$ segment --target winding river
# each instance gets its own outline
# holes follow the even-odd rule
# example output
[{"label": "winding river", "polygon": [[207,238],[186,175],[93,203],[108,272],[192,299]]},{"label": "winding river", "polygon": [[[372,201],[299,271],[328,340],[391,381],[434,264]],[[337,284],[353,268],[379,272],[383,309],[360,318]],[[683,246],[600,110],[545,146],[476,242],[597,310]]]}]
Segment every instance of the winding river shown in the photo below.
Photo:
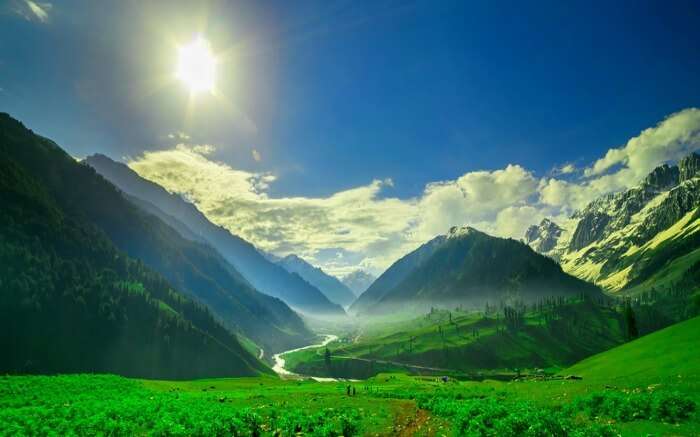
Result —
[{"label": "winding river", "polygon": [[[286,351],[273,355],[273,360],[274,364],[272,368],[281,378],[297,378],[306,377],[306,375],[300,375],[290,371],[285,368],[285,359],[281,357],[286,354],[303,350],[322,347],[338,339],[338,336],[334,335],[325,335],[324,340],[320,343],[307,346]],[[322,382],[336,381],[339,379],[333,378],[307,376],[317,381]]]}]

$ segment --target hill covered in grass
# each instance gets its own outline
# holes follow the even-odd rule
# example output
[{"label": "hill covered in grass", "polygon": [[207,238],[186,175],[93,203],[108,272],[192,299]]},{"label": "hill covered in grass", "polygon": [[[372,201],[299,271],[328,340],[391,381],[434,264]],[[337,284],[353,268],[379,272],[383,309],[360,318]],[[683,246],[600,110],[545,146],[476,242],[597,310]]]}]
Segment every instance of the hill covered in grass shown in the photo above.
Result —
[{"label": "hill covered in grass", "polygon": [[478,373],[513,373],[513,369],[556,368],[565,367],[593,354],[615,347],[625,341],[625,322],[617,307],[599,304],[587,298],[564,300],[560,298],[533,305],[514,308],[489,307],[488,311],[480,312],[461,310],[433,310],[419,318],[397,319],[377,319],[357,331],[328,346],[331,357],[330,365],[325,361],[325,349],[308,350],[284,356],[292,370],[300,374],[349,377],[367,377],[383,371],[405,371],[416,374],[464,373],[473,376]]},{"label": "hill covered in grass", "polygon": [[647,380],[651,378],[662,380],[667,379],[677,379],[692,376],[700,380],[700,353],[698,349],[698,337],[700,333],[700,316],[695,318],[676,324],[588,358],[563,371],[562,373],[580,375],[586,379],[613,381],[619,379],[632,379]]}]

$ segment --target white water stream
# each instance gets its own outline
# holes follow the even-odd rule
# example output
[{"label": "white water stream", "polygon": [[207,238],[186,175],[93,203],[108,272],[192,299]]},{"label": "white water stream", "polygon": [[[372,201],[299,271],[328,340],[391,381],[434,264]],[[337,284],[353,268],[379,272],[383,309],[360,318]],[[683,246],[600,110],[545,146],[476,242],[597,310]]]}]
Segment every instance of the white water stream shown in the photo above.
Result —
[{"label": "white water stream", "polygon": [[[273,355],[273,360],[274,364],[272,368],[277,374],[284,378],[304,377],[304,375],[299,375],[290,371],[285,368],[285,359],[281,357],[286,354],[303,350],[322,347],[339,338],[335,335],[326,335],[324,339],[321,343],[307,346],[286,351]],[[334,378],[317,377],[309,376],[313,379],[320,382],[325,382],[338,381],[338,379]]]}]

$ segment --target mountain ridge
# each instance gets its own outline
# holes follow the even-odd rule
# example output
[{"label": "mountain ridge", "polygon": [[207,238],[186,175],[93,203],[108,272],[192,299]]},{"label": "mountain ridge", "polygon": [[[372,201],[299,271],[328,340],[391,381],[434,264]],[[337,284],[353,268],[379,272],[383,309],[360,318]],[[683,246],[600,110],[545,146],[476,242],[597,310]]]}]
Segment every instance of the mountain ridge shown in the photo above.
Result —
[{"label": "mountain ridge", "polygon": [[[624,191],[608,194],[592,201],[582,209],[574,212],[566,225],[557,236],[548,235],[550,219],[546,219],[539,225],[530,226],[524,240],[537,251],[560,262],[564,270],[580,278],[594,282],[612,292],[622,291],[629,285],[641,282],[648,273],[646,267],[656,256],[654,251],[662,246],[694,247],[694,243],[685,245],[682,240],[695,238],[695,229],[698,223],[691,215],[700,205],[700,155],[694,152],[681,159],[677,165],[662,164],[650,172],[638,185]],[[677,252],[671,258],[664,260],[667,264],[686,253]],[[667,247],[664,253],[669,254],[672,250]],[[547,244],[541,245],[546,238]],[[688,219],[690,213],[692,220]]]},{"label": "mountain ridge", "polygon": [[359,269],[344,276],[341,281],[358,297],[366,291],[372,284],[377,278],[371,274]]},{"label": "mountain ridge", "polygon": [[306,281],[321,291],[330,301],[345,307],[349,306],[355,299],[354,293],[336,277],[328,274],[321,269],[312,265],[303,259],[296,255],[290,254],[278,260],[277,263],[291,273],[295,273],[299,275]]},{"label": "mountain ridge", "polygon": [[149,202],[165,213],[177,219],[196,235],[213,247],[230,263],[258,290],[268,295],[279,298],[295,309],[302,312],[338,315],[344,314],[343,308],[329,301],[323,293],[296,274],[291,273],[266,258],[250,243],[223,228],[212,223],[192,204],[154,183],[143,178],[127,166],[103,155],[93,155],[85,159],[87,164],[97,169],[102,175],[128,194]]},{"label": "mountain ridge", "polygon": [[447,234],[436,237],[394,263],[356,302],[350,309],[357,313],[376,313],[381,309],[413,305],[420,309],[436,306],[451,307],[464,305],[475,308],[480,308],[487,303],[494,304],[513,299],[529,303],[556,296],[579,296],[583,294],[595,299],[603,299],[605,295],[596,287],[564,273],[556,262],[532,250],[529,246],[515,240],[494,237],[470,227],[452,227]]},{"label": "mountain ridge", "polygon": [[[5,352],[0,359],[0,371],[14,373],[95,372],[113,372],[130,376],[173,379],[270,373],[270,369],[246,351],[235,336],[216,321],[208,310],[174,289],[165,278],[140,261],[127,255],[114,244],[103,227],[93,220],[88,193],[104,185],[91,169],[77,163],[54,142],[35,134],[9,115],[0,113],[0,150],[4,156],[0,163],[0,190],[2,226],[0,231],[0,281],[3,291],[0,301],[0,344]],[[127,204],[125,214],[135,214],[136,208]],[[65,193],[69,185],[75,192]]]}]

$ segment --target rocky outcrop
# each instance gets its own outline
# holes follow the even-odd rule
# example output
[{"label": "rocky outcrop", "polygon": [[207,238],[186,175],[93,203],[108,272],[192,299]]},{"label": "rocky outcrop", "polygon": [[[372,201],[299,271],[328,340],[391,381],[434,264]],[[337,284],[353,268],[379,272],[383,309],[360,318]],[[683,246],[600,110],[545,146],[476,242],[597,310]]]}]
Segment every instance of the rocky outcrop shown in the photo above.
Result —
[{"label": "rocky outcrop", "polygon": [[525,242],[531,246],[535,250],[540,253],[547,253],[553,250],[562,234],[563,229],[549,219],[545,218],[539,225],[533,225],[528,228],[525,235]]},{"label": "rocky outcrop", "polygon": [[[685,235],[678,225],[667,235],[659,233],[670,229],[685,217],[684,226],[692,225],[696,218],[689,219],[686,215],[700,206],[700,155],[692,153],[679,161],[678,165],[663,164],[652,171],[635,187],[621,192],[609,194],[595,200],[582,209],[574,213],[564,232],[557,234],[548,230],[559,226],[546,219],[538,226],[530,226],[525,235],[525,241],[535,250],[560,261],[565,271],[613,289],[619,289],[634,278],[635,272],[640,271],[640,265],[647,262],[649,256],[641,256],[638,251],[651,250],[662,240],[673,244],[678,233]],[[653,239],[657,242],[645,249],[644,245]],[[579,252],[586,247],[585,253]]]},{"label": "rocky outcrop", "polygon": [[643,186],[660,191],[669,189],[677,185],[678,185],[680,172],[678,166],[670,166],[665,164],[654,169],[644,180],[642,184]]},{"label": "rocky outcrop", "polygon": [[601,238],[604,234],[606,227],[611,220],[611,217],[606,213],[599,211],[592,211],[583,215],[576,228],[569,245],[570,251],[575,251],[587,246],[591,243]]},{"label": "rocky outcrop", "polygon": [[692,153],[692,154],[684,158],[679,162],[679,166],[680,180],[681,183],[697,176],[700,169],[700,156],[696,153]]}]

